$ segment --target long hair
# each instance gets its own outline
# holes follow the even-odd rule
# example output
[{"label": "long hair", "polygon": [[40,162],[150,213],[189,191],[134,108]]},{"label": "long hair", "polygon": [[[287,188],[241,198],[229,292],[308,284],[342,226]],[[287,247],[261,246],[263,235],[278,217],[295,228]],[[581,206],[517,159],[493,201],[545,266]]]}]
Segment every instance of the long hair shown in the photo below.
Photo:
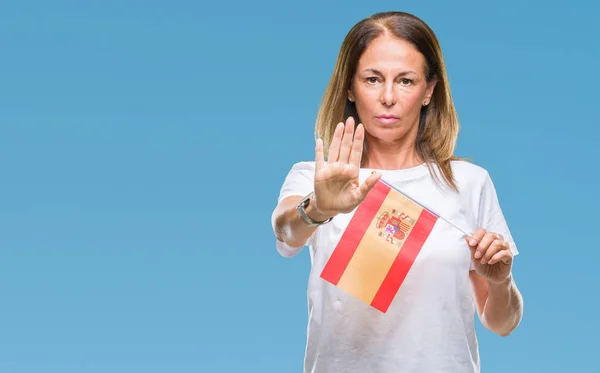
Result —
[{"label": "long hair", "polygon": [[[421,108],[419,127],[415,145],[416,152],[426,163],[434,178],[438,179],[438,175],[433,166],[438,166],[443,180],[453,189],[458,191],[451,168],[451,161],[458,159],[454,154],[459,127],[458,118],[452,98],[441,48],[437,38],[429,26],[419,18],[411,14],[403,12],[385,12],[374,14],[354,25],[344,39],[330,80],[323,97],[317,116],[315,126],[315,135],[323,139],[325,156],[331,142],[336,125],[351,116],[355,119],[356,124],[361,123],[355,104],[349,101],[347,95],[356,71],[359,59],[372,40],[386,31],[410,43],[424,56],[426,63],[426,81],[438,79],[429,105]],[[369,149],[364,149],[363,162]]]}]

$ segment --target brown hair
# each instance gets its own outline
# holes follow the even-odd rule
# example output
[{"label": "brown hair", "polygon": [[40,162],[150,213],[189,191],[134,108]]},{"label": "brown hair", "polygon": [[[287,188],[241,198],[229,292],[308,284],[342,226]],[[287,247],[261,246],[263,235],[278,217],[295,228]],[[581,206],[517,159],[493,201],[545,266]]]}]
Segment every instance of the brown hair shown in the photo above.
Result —
[{"label": "brown hair", "polygon": [[[425,22],[412,14],[401,12],[384,12],[375,14],[357,23],[346,36],[341,47],[333,73],[325,92],[316,119],[315,134],[323,140],[325,155],[331,142],[336,125],[352,115],[357,125],[360,121],[355,104],[349,101],[347,95],[357,68],[359,59],[371,41],[386,31],[412,44],[424,56],[426,63],[426,81],[438,79],[429,105],[422,107],[418,132],[415,147],[418,154],[424,159],[433,175],[438,178],[431,165],[437,165],[445,182],[457,191],[457,187],[454,180],[450,162],[459,158],[453,155],[459,128],[458,117],[453,103],[441,48],[435,34]],[[365,147],[363,162],[367,151]]]}]

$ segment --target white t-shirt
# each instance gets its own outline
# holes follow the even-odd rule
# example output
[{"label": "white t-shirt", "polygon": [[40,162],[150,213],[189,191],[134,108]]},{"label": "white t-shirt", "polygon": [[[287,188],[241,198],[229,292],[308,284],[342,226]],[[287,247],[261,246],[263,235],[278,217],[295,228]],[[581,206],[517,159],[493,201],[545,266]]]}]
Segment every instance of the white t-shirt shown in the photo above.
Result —
[{"label": "white t-shirt", "polygon": [[[331,222],[319,227],[306,243],[310,250],[311,268],[308,284],[308,324],[304,368],[304,373],[471,373],[480,371],[479,350],[474,324],[476,311],[469,276],[472,267],[469,249],[461,232],[439,218],[386,313],[379,311],[321,278],[320,274],[352,216],[353,212],[336,216]],[[431,176],[425,164],[408,169],[398,170],[378,170],[384,179],[469,234],[480,227],[503,235],[516,256],[518,252],[504,218],[493,183],[485,169],[464,161],[452,161],[452,168],[460,193],[453,191],[444,184],[441,188]],[[314,162],[301,162],[293,165],[282,186],[279,200],[291,195],[304,196],[313,190]],[[276,246],[281,256],[292,257],[303,248],[293,248],[278,240]],[[373,170],[361,168],[359,179],[361,185]]]}]

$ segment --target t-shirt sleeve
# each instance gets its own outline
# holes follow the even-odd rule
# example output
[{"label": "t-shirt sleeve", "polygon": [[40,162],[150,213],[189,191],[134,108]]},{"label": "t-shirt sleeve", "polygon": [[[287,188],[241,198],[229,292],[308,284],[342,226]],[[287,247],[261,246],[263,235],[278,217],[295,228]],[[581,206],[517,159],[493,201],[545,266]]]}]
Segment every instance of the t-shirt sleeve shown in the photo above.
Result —
[{"label": "t-shirt sleeve", "polygon": [[[281,188],[280,193],[278,198],[278,202],[289,196],[299,196],[304,197],[313,191],[314,187],[314,162],[301,162],[293,165],[291,169],[288,173]],[[296,255],[303,247],[292,247],[282,241],[276,240],[276,247],[279,253],[284,256],[289,257]],[[316,234],[316,230],[308,240],[306,245],[311,245]],[[271,219],[273,230],[275,229],[275,212],[274,210]]]},{"label": "t-shirt sleeve", "polygon": [[[490,175],[486,172],[485,180],[482,187],[479,202],[477,218],[477,226],[486,230],[486,231],[498,233],[503,236],[505,240],[509,245],[514,256],[518,255],[519,251],[511,233],[500,205],[496,190]],[[475,269],[471,262],[471,270]]]}]

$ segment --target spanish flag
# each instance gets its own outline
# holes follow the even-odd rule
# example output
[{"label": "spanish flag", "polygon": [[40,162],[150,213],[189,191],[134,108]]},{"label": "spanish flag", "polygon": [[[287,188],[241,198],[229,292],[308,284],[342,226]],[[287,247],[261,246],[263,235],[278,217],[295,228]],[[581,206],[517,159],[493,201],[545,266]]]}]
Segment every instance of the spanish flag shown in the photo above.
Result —
[{"label": "spanish flag", "polygon": [[320,277],[382,312],[386,312],[430,233],[438,217],[385,182],[380,179],[357,209],[322,272]]}]

